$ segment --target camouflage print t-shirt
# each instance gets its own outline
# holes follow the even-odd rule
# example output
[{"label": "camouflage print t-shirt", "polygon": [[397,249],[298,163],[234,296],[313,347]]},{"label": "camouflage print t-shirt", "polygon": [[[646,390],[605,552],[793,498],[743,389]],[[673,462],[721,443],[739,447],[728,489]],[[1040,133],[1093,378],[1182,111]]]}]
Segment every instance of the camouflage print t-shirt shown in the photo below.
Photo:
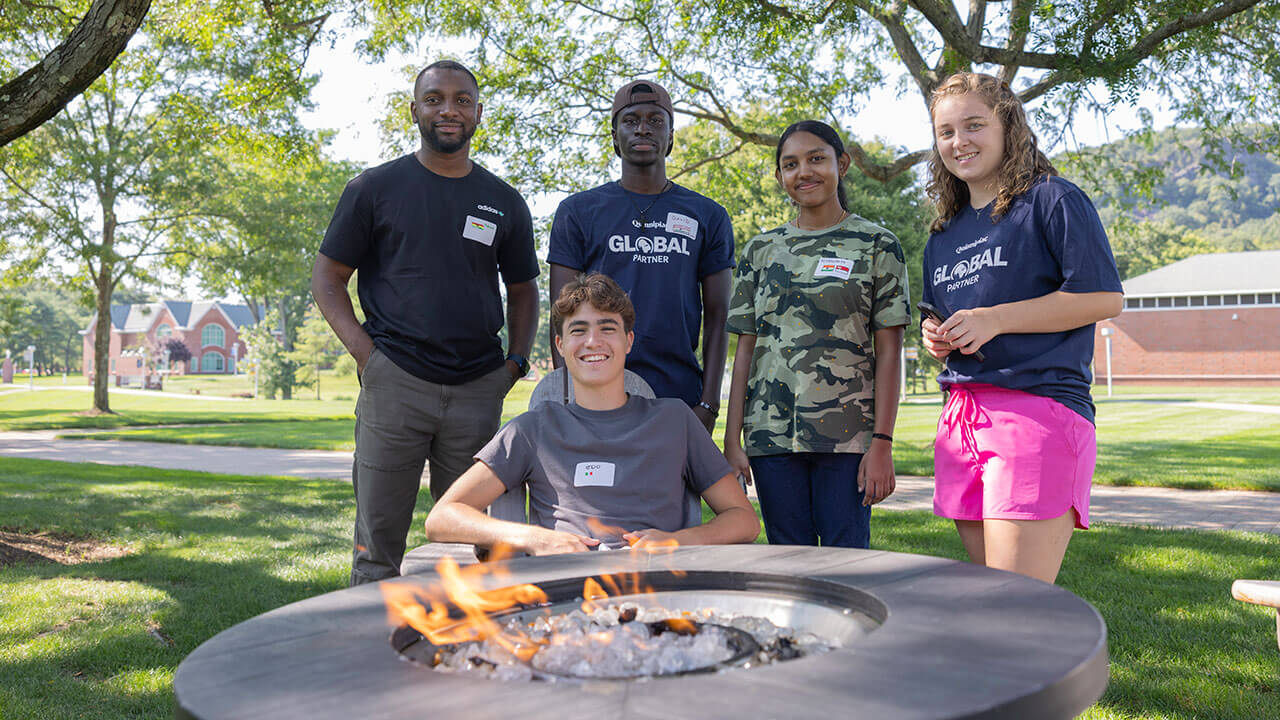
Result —
[{"label": "camouflage print t-shirt", "polygon": [[874,424],[874,331],[910,323],[907,272],[900,243],[889,231],[853,214],[835,227],[810,232],[787,224],[753,238],[744,249],[735,273],[735,287],[727,324],[730,333],[757,335],[747,392],[744,449],[750,457],[793,452],[862,453],[868,449]]}]

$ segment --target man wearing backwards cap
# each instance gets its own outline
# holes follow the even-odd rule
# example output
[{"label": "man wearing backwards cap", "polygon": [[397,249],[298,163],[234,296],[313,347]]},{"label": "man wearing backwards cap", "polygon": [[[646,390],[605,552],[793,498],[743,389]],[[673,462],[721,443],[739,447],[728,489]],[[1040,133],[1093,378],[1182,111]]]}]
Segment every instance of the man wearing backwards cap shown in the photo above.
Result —
[{"label": "man wearing backwards cap", "polygon": [[[621,179],[568,197],[557,210],[550,236],[550,300],[557,298],[561,288],[581,272],[602,272],[625,288],[636,308],[635,345],[627,359],[627,367],[644,378],[659,397],[681,398],[710,431],[719,410],[719,393],[727,346],[725,323],[730,292],[734,245],[730,219],[721,205],[667,179],[665,161],[673,143],[673,106],[666,90],[653,81],[639,80],[627,84],[615,94],[611,119],[613,144],[622,164]],[[701,325],[701,366],[697,355]],[[552,353],[557,368],[563,359]]]}]

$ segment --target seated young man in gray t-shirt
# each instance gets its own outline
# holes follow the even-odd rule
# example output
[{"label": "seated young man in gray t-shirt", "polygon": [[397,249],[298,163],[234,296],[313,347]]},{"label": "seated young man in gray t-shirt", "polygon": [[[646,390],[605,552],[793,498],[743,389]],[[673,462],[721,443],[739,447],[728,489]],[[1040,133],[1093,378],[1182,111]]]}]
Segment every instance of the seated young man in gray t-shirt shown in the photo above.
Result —
[{"label": "seated young man in gray t-shirt", "polygon": [[[477,462],[458,479],[433,508],[425,524],[430,541],[468,543],[491,548],[501,543],[533,555],[583,551],[600,546],[612,548],[674,540],[683,545],[753,542],[759,531],[759,521],[732,469],[693,412],[681,400],[631,397],[624,390],[624,361],[633,341],[634,308],[624,291],[609,276],[593,273],[566,284],[552,310],[555,340],[574,385],[574,404],[544,403],[510,421],[476,456]],[[531,525],[489,518],[483,511],[504,491],[528,482]],[[704,525],[681,529],[686,482],[705,499],[717,516]]]}]

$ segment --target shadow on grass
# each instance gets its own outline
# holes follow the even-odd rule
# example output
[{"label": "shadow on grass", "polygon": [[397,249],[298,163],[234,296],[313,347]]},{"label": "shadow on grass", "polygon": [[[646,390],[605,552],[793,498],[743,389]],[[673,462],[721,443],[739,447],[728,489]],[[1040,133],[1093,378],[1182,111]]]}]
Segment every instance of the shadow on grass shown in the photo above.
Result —
[{"label": "shadow on grass", "polygon": [[[169,717],[172,710],[171,675],[184,657],[216,633],[271,609],[344,586],[345,567],[310,577],[286,580],[254,558],[231,561],[210,561],[166,557],[161,561],[145,556],[69,567],[9,569],[0,574],[5,583],[36,583],[52,580],[78,579],[95,583],[119,582],[144,584],[162,592],[166,599],[158,607],[109,626],[92,619],[76,626],[55,630],[64,636],[51,650],[25,655],[21,661],[0,663],[7,688],[14,695],[9,706],[21,717]],[[14,646],[30,638],[8,637],[0,641]],[[159,673],[161,681],[153,684],[138,680]],[[31,714],[17,712],[25,705]]]},{"label": "shadow on grass", "polygon": [[[110,561],[69,566],[31,565],[1,568],[0,647],[15,649],[0,654],[0,706],[17,717],[168,718],[172,713],[171,677],[179,662],[202,642],[237,623],[283,605],[344,587],[348,578],[353,508],[350,485],[331,481],[302,481],[286,478],[255,478],[0,458],[0,513],[5,525],[26,531],[53,530],[131,546],[133,554]],[[410,542],[422,542],[420,521],[431,504],[429,492],[421,492]]]},{"label": "shadow on grass", "polygon": [[1230,583],[1237,578],[1280,578],[1280,537],[1239,533],[1147,530],[1134,528],[1102,527],[1075,534],[1058,583],[1095,604],[1108,624],[1113,679],[1100,705],[1141,717],[1198,718],[1256,718],[1280,716],[1280,655],[1274,649],[1274,619],[1269,612],[1235,601],[1230,596]]},{"label": "shadow on grass", "polygon": [[59,439],[117,440],[246,447],[267,447],[271,448],[332,450],[353,449],[354,419],[319,419],[310,421],[285,420],[266,422],[203,424],[179,427],[139,428],[121,428],[114,432],[97,432],[77,434],[73,431],[59,434]]}]

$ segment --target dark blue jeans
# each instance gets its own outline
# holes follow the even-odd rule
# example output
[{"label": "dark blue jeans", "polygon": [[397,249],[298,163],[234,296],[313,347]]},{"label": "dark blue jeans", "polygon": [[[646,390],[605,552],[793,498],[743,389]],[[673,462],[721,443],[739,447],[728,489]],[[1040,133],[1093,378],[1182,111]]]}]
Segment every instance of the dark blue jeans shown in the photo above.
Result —
[{"label": "dark blue jeans", "polygon": [[865,548],[869,547],[871,507],[862,505],[864,493],[857,489],[857,475],[862,455],[842,453],[789,453],[749,458],[769,544],[781,544]]}]

